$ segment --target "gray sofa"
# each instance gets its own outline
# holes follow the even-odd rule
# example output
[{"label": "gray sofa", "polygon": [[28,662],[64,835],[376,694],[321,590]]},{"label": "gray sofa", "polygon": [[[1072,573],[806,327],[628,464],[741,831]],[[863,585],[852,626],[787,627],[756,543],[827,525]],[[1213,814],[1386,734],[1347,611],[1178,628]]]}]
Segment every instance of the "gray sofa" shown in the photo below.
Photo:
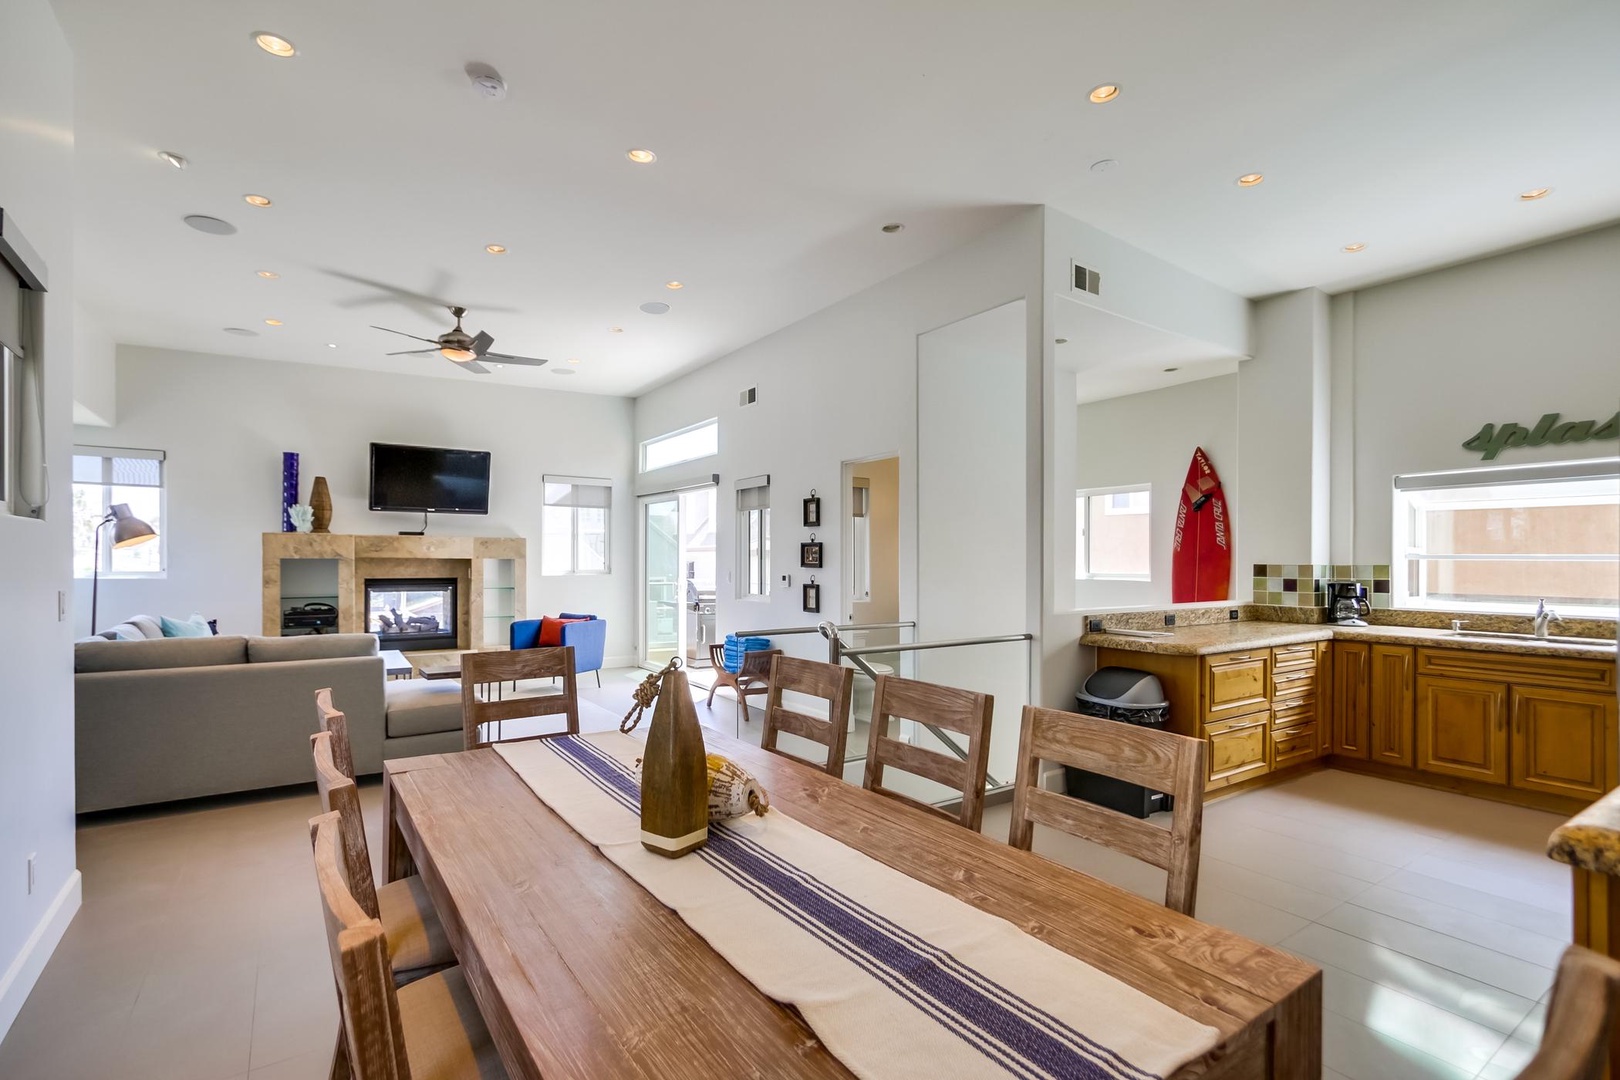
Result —
[{"label": "gray sofa", "polygon": [[[75,645],[77,810],[84,812],[312,782],[308,735],[316,730],[314,691],[331,686],[335,703],[346,713],[357,773],[379,773],[384,758],[461,750],[459,684],[386,680],[375,637],[367,633],[282,637],[226,636],[116,640],[85,639]],[[390,720],[400,737],[388,738]]]}]

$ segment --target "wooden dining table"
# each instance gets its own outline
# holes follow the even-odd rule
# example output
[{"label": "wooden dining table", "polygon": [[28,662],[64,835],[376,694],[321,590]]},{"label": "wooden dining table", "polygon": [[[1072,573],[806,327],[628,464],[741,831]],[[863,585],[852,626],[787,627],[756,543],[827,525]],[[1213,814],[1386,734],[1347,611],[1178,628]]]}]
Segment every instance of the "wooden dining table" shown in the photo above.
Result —
[{"label": "wooden dining table", "polygon": [[[541,801],[493,749],[395,760],[385,763],[386,872],[390,880],[420,872],[509,1074],[513,1078],[624,1080],[635,1078],[849,1077],[794,1010],[761,994],[680,919],[591,846]],[[1109,883],[842,782],[826,773],[705,729],[708,750],[733,758],[760,779],[776,809],[909,876],[1001,918],[1221,1033],[1217,1047],[1175,1072],[1174,1077],[1316,1079],[1321,1075],[1321,972],[1289,954],[1180,914]]]}]

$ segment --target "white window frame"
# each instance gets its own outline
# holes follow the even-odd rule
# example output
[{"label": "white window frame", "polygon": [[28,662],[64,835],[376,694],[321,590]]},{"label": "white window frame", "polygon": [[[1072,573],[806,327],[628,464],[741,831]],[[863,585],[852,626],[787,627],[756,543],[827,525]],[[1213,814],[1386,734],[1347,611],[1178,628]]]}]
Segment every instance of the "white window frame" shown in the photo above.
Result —
[{"label": "white window frame", "polygon": [[[542,475],[542,501],[541,560],[542,576],[599,576],[611,574],[612,565],[612,480],[603,478],[549,475]],[[580,557],[583,533],[580,513],[581,509],[601,509],[603,513],[603,565],[601,569],[582,569]],[[548,546],[552,531],[546,528],[546,516],[565,511],[569,517],[569,549],[566,570],[547,569]],[[553,492],[553,488],[566,488],[566,491]]]},{"label": "white window frame", "polygon": [[1076,489],[1076,580],[1152,581],[1150,552],[1150,571],[1145,574],[1103,574],[1090,572],[1090,500],[1094,497],[1145,492],[1149,497],[1149,508],[1145,510],[1117,510],[1109,506],[1104,511],[1107,515],[1144,514],[1151,515],[1152,485],[1146,483]]},{"label": "white window frame", "polygon": [[[705,420],[643,441],[639,446],[638,471],[643,473],[660,470],[693,461],[714,456],[718,453],[718,417]],[[648,465],[649,449],[693,434],[711,428],[714,432],[714,449],[673,459],[652,467]]]},{"label": "white window frame", "polygon": [[[1483,560],[1498,562],[1589,561],[1620,563],[1620,554],[1570,556],[1563,553],[1498,553],[1487,556],[1428,553],[1425,549],[1424,517],[1419,508],[1420,492],[1567,482],[1620,481],[1620,457],[1577,461],[1487,467],[1393,477],[1391,603],[1396,609],[1525,613],[1534,612],[1536,604],[1528,600],[1518,603],[1503,600],[1429,599],[1421,581],[1414,590],[1414,576],[1422,578],[1424,562]],[[1611,617],[1616,613],[1611,606],[1577,605],[1561,601],[1556,606],[1565,613],[1583,616]],[[1482,498],[1479,502],[1459,501],[1445,503],[1450,508],[1469,509],[1498,504]],[[1526,498],[1519,505],[1565,505],[1564,500]]]},{"label": "white window frame", "polygon": [[[154,570],[112,570],[113,547],[104,530],[100,553],[100,577],[119,579],[161,579],[167,576],[167,544],[168,524],[167,485],[168,479],[165,451],[136,448],[75,445],[72,457],[100,457],[103,461],[103,478],[99,484],[102,495],[102,514],[108,513],[112,504],[110,490],[113,485],[108,476],[106,462],[114,458],[138,458],[158,461],[159,482],[157,486],[160,517],[156,526],[158,551],[158,568]],[[84,482],[72,480],[73,470],[70,463],[69,474],[70,491]],[[75,567],[75,577],[80,580],[94,575],[80,575]]]},{"label": "white window frame", "polygon": [[[763,600],[768,598],[771,590],[770,547],[770,479],[768,474],[736,481],[738,534],[737,551],[738,555],[737,598],[744,600]],[[753,558],[757,549],[758,559]]]}]

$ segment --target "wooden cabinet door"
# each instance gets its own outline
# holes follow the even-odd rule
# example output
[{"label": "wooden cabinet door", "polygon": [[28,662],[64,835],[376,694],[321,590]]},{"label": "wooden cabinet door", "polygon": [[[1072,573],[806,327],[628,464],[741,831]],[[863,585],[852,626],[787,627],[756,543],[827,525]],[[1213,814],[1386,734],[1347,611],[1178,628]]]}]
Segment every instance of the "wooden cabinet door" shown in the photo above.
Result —
[{"label": "wooden cabinet door", "polygon": [[1373,644],[1370,650],[1370,688],[1368,718],[1368,755],[1370,760],[1406,767],[1413,767],[1415,734],[1414,687],[1415,658],[1412,646]]},{"label": "wooden cabinet door", "polygon": [[1209,787],[1219,787],[1265,773],[1269,770],[1268,753],[1270,738],[1270,721],[1268,711],[1247,716],[1233,718],[1208,725],[1206,731],[1209,744]]},{"label": "wooden cabinet door", "polygon": [[1211,721],[1246,714],[1268,706],[1270,699],[1270,654],[1266,651],[1209,656],[1205,666],[1205,719]]},{"label": "wooden cabinet door", "polygon": [[1607,791],[1613,779],[1607,776],[1607,749],[1615,721],[1616,701],[1612,696],[1557,689],[1514,686],[1511,690],[1511,726],[1512,734],[1511,783],[1515,788],[1595,800]]},{"label": "wooden cabinet door", "polygon": [[1505,685],[1434,677],[1419,677],[1417,683],[1416,765],[1420,770],[1498,784],[1508,783],[1507,689]]},{"label": "wooden cabinet door", "polygon": [[1333,754],[1365,759],[1368,755],[1369,698],[1370,686],[1370,647],[1367,643],[1335,641],[1332,647],[1332,670]]}]

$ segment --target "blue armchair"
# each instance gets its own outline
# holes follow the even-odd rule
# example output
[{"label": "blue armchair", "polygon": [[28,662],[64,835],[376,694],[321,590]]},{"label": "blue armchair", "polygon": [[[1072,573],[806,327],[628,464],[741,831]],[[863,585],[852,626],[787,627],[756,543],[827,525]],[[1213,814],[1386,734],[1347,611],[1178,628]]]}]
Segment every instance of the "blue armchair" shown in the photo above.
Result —
[{"label": "blue armchair", "polygon": [[[600,671],[604,662],[606,634],[606,621],[589,614],[561,613],[557,618],[568,620],[582,620],[567,624],[562,629],[561,645],[573,647],[576,673],[595,672],[598,686],[601,686]],[[541,647],[539,643],[541,619],[515,621],[510,628],[509,645],[514,650]]]}]

